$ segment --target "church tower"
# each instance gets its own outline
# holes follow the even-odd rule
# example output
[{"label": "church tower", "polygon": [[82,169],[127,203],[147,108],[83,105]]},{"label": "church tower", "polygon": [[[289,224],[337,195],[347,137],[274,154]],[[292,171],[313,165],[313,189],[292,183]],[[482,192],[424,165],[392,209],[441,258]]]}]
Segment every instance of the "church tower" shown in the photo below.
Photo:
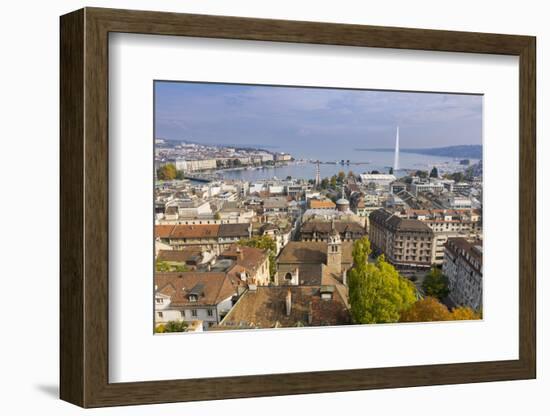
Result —
[{"label": "church tower", "polygon": [[329,238],[327,246],[327,266],[334,271],[339,274],[341,273],[342,269],[342,244],[339,232],[337,231],[333,220],[332,222],[332,229]]}]

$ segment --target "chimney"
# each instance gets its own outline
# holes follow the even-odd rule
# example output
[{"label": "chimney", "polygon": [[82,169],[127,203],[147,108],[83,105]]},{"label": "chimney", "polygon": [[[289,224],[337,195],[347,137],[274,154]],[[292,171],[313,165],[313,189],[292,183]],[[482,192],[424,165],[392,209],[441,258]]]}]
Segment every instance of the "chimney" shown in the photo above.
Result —
[{"label": "chimney", "polygon": [[290,287],[287,292],[285,300],[286,312],[286,316],[290,316],[291,312],[292,302],[292,297]]}]

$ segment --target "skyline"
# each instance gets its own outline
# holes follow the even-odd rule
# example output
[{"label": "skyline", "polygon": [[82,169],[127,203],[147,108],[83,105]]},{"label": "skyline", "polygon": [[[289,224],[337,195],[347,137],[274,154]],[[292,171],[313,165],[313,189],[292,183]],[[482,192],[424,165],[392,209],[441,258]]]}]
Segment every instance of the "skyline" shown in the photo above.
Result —
[{"label": "skyline", "polygon": [[301,87],[259,86],[252,85],[155,81],[155,137],[171,140],[182,140],[207,144],[232,145],[261,145],[268,148],[281,149],[305,157],[314,141],[317,152],[329,154],[341,154],[343,148],[351,149],[360,148],[394,148],[396,127],[400,127],[400,148],[440,147],[456,145],[482,144],[482,95],[360,90]]}]

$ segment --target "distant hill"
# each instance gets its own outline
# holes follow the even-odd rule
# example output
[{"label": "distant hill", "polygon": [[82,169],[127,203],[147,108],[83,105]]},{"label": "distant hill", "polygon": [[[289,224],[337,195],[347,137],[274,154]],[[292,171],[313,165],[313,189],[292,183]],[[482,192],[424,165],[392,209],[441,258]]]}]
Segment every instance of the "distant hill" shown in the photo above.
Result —
[{"label": "distant hill", "polygon": [[[434,148],[406,148],[400,149],[400,153],[412,153],[436,156],[460,158],[482,159],[482,145],[459,145],[457,146],[453,146]],[[394,148],[373,148],[371,149],[354,149],[358,151],[372,151],[383,152],[394,151]]]}]

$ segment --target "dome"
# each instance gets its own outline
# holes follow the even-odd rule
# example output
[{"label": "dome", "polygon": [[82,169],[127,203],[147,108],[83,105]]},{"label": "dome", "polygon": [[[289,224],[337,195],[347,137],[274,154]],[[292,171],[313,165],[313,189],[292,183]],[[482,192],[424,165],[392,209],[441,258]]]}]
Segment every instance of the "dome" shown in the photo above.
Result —
[{"label": "dome", "polygon": [[344,198],[341,198],[335,202],[337,203],[335,204],[340,205],[349,205],[349,201],[348,200]]}]

